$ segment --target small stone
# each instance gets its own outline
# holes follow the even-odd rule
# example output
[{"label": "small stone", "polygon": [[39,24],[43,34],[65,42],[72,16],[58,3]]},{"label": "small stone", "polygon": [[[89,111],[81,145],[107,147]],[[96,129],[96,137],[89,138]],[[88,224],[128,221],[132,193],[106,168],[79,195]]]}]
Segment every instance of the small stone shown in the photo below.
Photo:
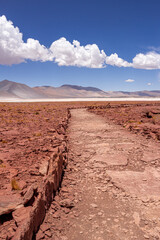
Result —
[{"label": "small stone", "polygon": [[135,224],[138,226],[139,226],[140,220],[140,218],[139,213],[135,212],[134,212],[133,216]]},{"label": "small stone", "polygon": [[[61,240],[67,240],[69,239],[65,236],[61,236]],[[55,239],[53,240],[59,240],[59,238]]]},{"label": "small stone", "polygon": [[60,213],[59,212],[55,212],[53,215],[53,218],[59,218],[60,217]]},{"label": "small stone", "polygon": [[148,235],[144,235],[145,240],[146,239],[149,239],[149,236]]},{"label": "small stone", "polygon": [[45,160],[45,161],[41,163],[39,170],[40,174],[44,176],[47,175],[49,167],[49,160]]},{"label": "small stone", "polygon": [[114,219],[114,222],[119,222],[119,220],[118,219]]},{"label": "small stone", "polygon": [[32,197],[33,197],[34,193],[37,188],[37,185],[36,184],[32,184],[27,190],[26,194],[24,195],[23,202],[24,206],[27,202],[29,202]]},{"label": "small stone", "polygon": [[102,192],[107,192],[107,189],[102,189]]},{"label": "small stone", "polygon": [[97,205],[93,203],[89,205],[92,206],[90,207],[97,208]]},{"label": "small stone", "polygon": [[70,211],[70,209],[69,208],[65,208],[62,210],[66,213],[64,214],[68,214]]},{"label": "small stone", "polygon": [[98,216],[102,216],[104,214],[102,212],[98,212]]},{"label": "small stone", "polygon": [[52,234],[49,230],[45,232],[45,235],[49,236],[47,237],[52,237]]},{"label": "small stone", "polygon": [[68,208],[73,208],[74,206],[74,204],[72,200],[68,199],[63,199],[65,200],[60,201],[60,206]]},{"label": "small stone", "polygon": [[43,223],[40,227],[40,228],[42,231],[43,232],[47,231],[50,227],[49,226],[47,223]]}]

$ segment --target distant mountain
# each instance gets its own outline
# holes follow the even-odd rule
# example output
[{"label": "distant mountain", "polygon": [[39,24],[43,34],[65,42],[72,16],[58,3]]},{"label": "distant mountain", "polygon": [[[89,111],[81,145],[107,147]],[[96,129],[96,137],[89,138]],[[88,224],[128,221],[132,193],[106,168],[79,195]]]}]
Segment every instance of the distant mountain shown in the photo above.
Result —
[{"label": "distant mountain", "polygon": [[97,88],[91,87],[84,87],[73,85],[63,85],[60,87],[51,87],[47,86],[37,87],[34,88],[36,91],[41,92],[41,93],[46,95],[50,98],[82,98],[89,97],[87,98],[102,97],[106,97],[107,95],[107,93]]},{"label": "distant mountain", "polygon": [[16,99],[14,98],[23,99],[32,99],[63,98],[113,98],[144,97],[160,97],[160,90],[148,91],[124,92],[126,91],[104,91],[98,88],[90,87],[85,87],[74,85],[63,85],[59,87],[44,86],[36,87],[32,88],[24,84],[13,82],[8,80],[4,80],[0,82],[0,99]]},{"label": "distant mountain", "polygon": [[64,84],[66,85],[62,85],[61,88],[72,88],[78,90],[94,91],[100,91],[101,93],[102,90],[98,88],[92,87],[85,87],[74,85],[70,85]]},{"label": "distant mountain", "polygon": [[137,91],[133,92],[117,91],[104,91],[98,88],[90,87],[85,87],[74,85],[63,85],[60,87],[52,87],[48,86],[36,87],[34,89],[46,95],[50,98],[101,98],[103,97],[114,98],[137,97],[160,97],[160,90],[150,91]]},{"label": "distant mountain", "polygon": [[35,98],[33,99],[39,98],[43,98],[48,97],[43,94],[36,91],[32,88],[24,84],[14,82],[6,80],[4,80],[0,82],[0,98],[20,98],[24,99]]}]

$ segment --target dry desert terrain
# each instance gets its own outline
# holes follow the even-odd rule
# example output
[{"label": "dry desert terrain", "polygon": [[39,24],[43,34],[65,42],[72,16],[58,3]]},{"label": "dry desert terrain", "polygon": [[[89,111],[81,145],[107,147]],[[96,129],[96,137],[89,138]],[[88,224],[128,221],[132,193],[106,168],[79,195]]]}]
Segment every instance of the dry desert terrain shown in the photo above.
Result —
[{"label": "dry desert terrain", "polygon": [[92,102],[74,102],[0,103],[0,178],[1,182],[0,189],[0,239],[38,239],[61,239],[65,240],[92,239],[106,240],[129,239],[160,239],[160,223],[159,219],[160,201],[160,102]]}]

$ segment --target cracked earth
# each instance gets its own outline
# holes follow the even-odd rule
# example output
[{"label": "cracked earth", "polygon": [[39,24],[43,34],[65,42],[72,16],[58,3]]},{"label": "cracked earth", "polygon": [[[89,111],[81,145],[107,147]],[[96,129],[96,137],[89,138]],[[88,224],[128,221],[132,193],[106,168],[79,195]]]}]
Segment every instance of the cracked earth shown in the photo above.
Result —
[{"label": "cracked earth", "polygon": [[73,240],[118,240],[139,239],[137,240],[149,239],[153,240],[160,239],[160,145],[154,141],[146,139],[141,136],[128,132],[120,126],[116,125],[102,117],[89,112],[85,109],[75,109],[71,111],[71,118],[68,131],[69,162],[64,174],[61,188],[50,208],[39,231],[36,236],[36,239]]}]

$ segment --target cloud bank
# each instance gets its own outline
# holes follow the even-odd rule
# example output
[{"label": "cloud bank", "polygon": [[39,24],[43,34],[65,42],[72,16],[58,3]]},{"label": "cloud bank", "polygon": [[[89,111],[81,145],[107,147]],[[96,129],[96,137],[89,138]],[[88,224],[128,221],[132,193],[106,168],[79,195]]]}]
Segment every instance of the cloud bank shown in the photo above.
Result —
[{"label": "cloud bank", "polygon": [[81,46],[79,41],[75,40],[71,43],[63,37],[53,42],[49,48],[47,48],[38,41],[32,38],[28,38],[26,42],[23,41],[23,35],[20,31],[19,28],[14,26],[12,22],[7,20],[7,19],[4,15],[0,17],[0,65],[7,65],[18,64],[28,60],[35,61],[40,61],[42,62],[51,61],[56,63],[60,66],[72,66],[94,68],[103,68],[108,65],[120,67],[130,67],[142,69],[160,69],[160,54],[153,51],[145,54],[140,53],[135,56],[132,63],[127,62],[118,56],[117,53],[112,54],[109,56],[103,51],[105,50],[100,50],[96,44],[89,44],[85,46]]}]

